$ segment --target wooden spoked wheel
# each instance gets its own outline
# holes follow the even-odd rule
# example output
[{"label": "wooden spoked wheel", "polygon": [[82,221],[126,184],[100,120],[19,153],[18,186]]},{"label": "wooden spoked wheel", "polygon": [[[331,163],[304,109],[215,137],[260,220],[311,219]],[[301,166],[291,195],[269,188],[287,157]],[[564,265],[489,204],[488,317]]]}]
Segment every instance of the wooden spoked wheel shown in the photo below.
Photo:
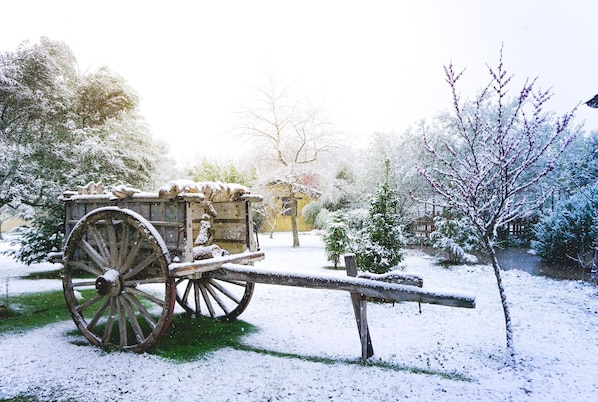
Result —
[{"label": "wooden spoked wheel", "polygon": [[203,278],[199,279],[180,278],[176,281],[177,297],[178,303],[188,312],[196,316],[203,315],[227,322],[232,320],[239,316],[246,308],[250,301],[253,293],[254,283],[250,282],[217,279],[212,277],[207,272]]},{"label": "wooden spoked wheel", "polygon": [[152,225],[140,215],[130,210],[113,207],[103,207],[95,210],[84,216],[74,227],[67,240],[64,254],[63,285],[66,304],[77,327],[92,344],[108,349],[130,350],[138,352],[150,349],[164,334],[171,320],[175,298],[174,279],[169,276],[168,266],[169,260],[168,251],[163,240]]}]

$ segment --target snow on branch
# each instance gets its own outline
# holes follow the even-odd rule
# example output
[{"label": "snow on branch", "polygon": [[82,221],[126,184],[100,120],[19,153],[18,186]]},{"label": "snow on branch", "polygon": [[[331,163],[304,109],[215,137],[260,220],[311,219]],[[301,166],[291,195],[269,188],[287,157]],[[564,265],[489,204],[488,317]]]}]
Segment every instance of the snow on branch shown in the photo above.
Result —
[{"label": "snow on branch", "polygon": [[556,120],[543,109],[552,96],[551,90],[535,90],[537,79],[526,80],[516,97],[509,99],[508,94],[513,76],[504,69],[501,50],[497,68],[487,67],[491,80],[473,100],[461,101],[456,85],[464,72],[457,73],[452,64],[445,67],[445,79],[450,88],[452,96],[452,116],[442,118],[443,127],[435,127],[436,133],[423,129],[424,148],[433,161],[426,166],[420,164],[416,167],[434,190],[446,200],[447,204],[465,213],[477,227],[484,228],[486,233],[495,233],[498,227],[526,214],[543,203],[550,194],[550,189],[535,193],[531,190],[544,181],[551,172],[557,159],[574,138],[578,130],[570,127],[576,108]]}]

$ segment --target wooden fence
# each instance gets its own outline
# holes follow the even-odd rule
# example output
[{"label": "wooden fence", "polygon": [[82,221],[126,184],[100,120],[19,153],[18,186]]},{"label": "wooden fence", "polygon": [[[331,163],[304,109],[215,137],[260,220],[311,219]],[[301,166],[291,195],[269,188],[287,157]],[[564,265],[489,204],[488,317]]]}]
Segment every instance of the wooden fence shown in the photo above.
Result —
[{"label": "wooden fence", "polygon": [[[435,230],[434,221],[434,217],[430,216],[423,217],[418,217],[412,220],[410,227],[411,231],[416,238],[429,238],[430,234]],[[525,235],[530,226],[534,224],[534,220],[529,218],[519,218],[507,224],[507,230],[510,235],[518,237]]]}]

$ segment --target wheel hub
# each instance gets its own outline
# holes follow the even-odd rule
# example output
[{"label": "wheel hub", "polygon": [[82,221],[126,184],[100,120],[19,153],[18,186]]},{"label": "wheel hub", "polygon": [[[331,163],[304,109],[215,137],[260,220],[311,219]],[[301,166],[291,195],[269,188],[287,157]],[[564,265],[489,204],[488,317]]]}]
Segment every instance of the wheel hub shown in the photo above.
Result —
[{"label": "wheel hub", "polygon": [[113,269],[109,269],[102,275],[97,278],[95,282],[95,287],[98,294],[103,295],[115,295],[121,292],[121,284],[119,272]]}]

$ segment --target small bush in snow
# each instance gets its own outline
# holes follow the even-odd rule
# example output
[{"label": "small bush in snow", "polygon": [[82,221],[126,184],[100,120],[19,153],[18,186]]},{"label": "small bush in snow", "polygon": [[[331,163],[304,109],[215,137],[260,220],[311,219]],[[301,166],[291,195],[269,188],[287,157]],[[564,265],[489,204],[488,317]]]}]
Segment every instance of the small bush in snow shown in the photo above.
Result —
[{"label": "small bush in snow", "polygon": [[350,231],[347,218],[343,211],[336,211],[329,214],[328,224],[325,232],[323,238],[328,259],[334,263],[334,268],[336,269],[340,260],[341,255],[350,249]]},{"label": "small bush in snow", "polygon": [[322,203],[318,200],[313,200],[306,204],[303,208],[301,212],[304,218],[306,223],[310,224],[314,224],[318,215],[322,211],[323,207]]},{"label": "small bush in snow", "polygon": [[447,262],[452,264],[465,263],[477,263],[477,258],[467,252],[474,250],[480,243],[468,219],[462,216],[458,216],[449,212],[442,216],[438,216],[434,218],[435,231],[431,233],[430,237],[433,243],[433,247],[447,253]]},{"label": "small bush in snow", "polygon": [[317,215],[315,219],[313,224],[315,229],[325,229],[330,219],[331,212],[327,209],[326,208],[322,208]]},{"label": "small bush in snow", "polygon": [[47,260],[48,255],[48,251],[61,249],[63,237],[60,227],[62,221],[58,219],[61,217],[60,211],[55,213],[47,215],[38,215],[32,222],[32,227],[23,227],[21,234],[14,242],[15,244],[19,243],[20,247],[6,251],[6,254],[11,256],[18,260],[23,262],[28,265],[33,263]]}]

